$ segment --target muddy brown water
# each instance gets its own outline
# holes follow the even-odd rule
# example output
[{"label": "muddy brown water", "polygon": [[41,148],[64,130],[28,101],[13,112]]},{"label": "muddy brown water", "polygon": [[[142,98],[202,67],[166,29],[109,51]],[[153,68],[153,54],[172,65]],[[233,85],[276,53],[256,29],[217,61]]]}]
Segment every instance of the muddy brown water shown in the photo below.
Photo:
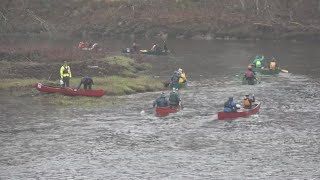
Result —
[{"label": "muddy brown water", "polygon": [[[189,87],[181,92],[185,108],[182,112],[160,118],[153,115],[152,102],[160,92],[139,94],[119,97],[122,103],[113,107],[101,107],[89,108],[48,106],[28,96],[12,98],[1,92],[0,123],[0,179],[320,179],[320,91],[320,60],[319,43],[262,41],[205,41],[173,40],[167,45],[174,52],[168,56],[150,57],[150,62],[154,64],[154,73],[161,78],[167,78],[175,68],[182,67],[190,78]],[[239,74],[257,53],[262,53],[268,58],[275,56],[284,68],[291,73],[267,77],[261,77],[262,83],[255,86],[241,85]],[[221,110],[224,102],[230,95],[240,102],[246,92],[253,93],[262,104],[260,113],[247,118],[241,118],[230,121],[218,121],[216,113]],[[125,47],[126,42],[112,41],[114,48]],[[142,42],[146,45],[150,42]]]}]

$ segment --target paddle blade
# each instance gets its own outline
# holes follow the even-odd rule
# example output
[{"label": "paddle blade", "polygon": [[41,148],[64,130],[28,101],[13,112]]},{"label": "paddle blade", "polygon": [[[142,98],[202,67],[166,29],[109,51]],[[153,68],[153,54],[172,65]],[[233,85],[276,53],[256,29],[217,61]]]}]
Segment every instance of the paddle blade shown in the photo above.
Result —
[{"label": "paddle blade", "polygon": [[281,72],[284,73],[288,73],[288,70],[281,69]]}]

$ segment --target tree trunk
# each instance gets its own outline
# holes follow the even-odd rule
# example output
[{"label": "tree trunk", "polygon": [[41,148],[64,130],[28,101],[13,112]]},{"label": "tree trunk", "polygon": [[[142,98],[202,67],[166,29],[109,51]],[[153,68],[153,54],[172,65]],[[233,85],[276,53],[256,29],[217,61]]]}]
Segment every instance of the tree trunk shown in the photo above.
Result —
[{"label": "tree trunk", "polygon": [[241,4],[243,10],[245,10],[245,4],[244,0],[239,0]]}]

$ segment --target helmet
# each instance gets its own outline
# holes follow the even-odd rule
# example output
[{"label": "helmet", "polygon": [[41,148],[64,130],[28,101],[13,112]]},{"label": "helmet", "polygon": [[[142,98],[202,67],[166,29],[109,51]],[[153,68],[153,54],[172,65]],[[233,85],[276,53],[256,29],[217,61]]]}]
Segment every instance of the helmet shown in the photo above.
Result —
[{"label": "helmet", "polygon": [[174,88],[171,90],[174,92],[176,92],[176,89]]}]

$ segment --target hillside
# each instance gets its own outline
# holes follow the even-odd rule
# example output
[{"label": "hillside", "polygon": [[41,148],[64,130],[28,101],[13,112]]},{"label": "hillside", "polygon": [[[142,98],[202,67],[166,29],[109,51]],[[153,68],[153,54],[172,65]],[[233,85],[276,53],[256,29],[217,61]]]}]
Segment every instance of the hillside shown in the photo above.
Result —
[{"label": "hillside", "polygon": [[20,34],[24,35],[37,34],[43,34],[51,36],[59,35],[63,34],[75,37],[81,37],[92,36],[117,38],[122,37],[142,37],[151,38],[157,36],[164,38],[170,37],[177,38],[210,39],[216,38],[267,39],[299,39],[301,38],[316,39],[320,40],[320,0],[211,0],[91,0],[30,0],[26,1],[16,0],[2,0],[0,6],[0,32],[2,36],[10,34]]}]

